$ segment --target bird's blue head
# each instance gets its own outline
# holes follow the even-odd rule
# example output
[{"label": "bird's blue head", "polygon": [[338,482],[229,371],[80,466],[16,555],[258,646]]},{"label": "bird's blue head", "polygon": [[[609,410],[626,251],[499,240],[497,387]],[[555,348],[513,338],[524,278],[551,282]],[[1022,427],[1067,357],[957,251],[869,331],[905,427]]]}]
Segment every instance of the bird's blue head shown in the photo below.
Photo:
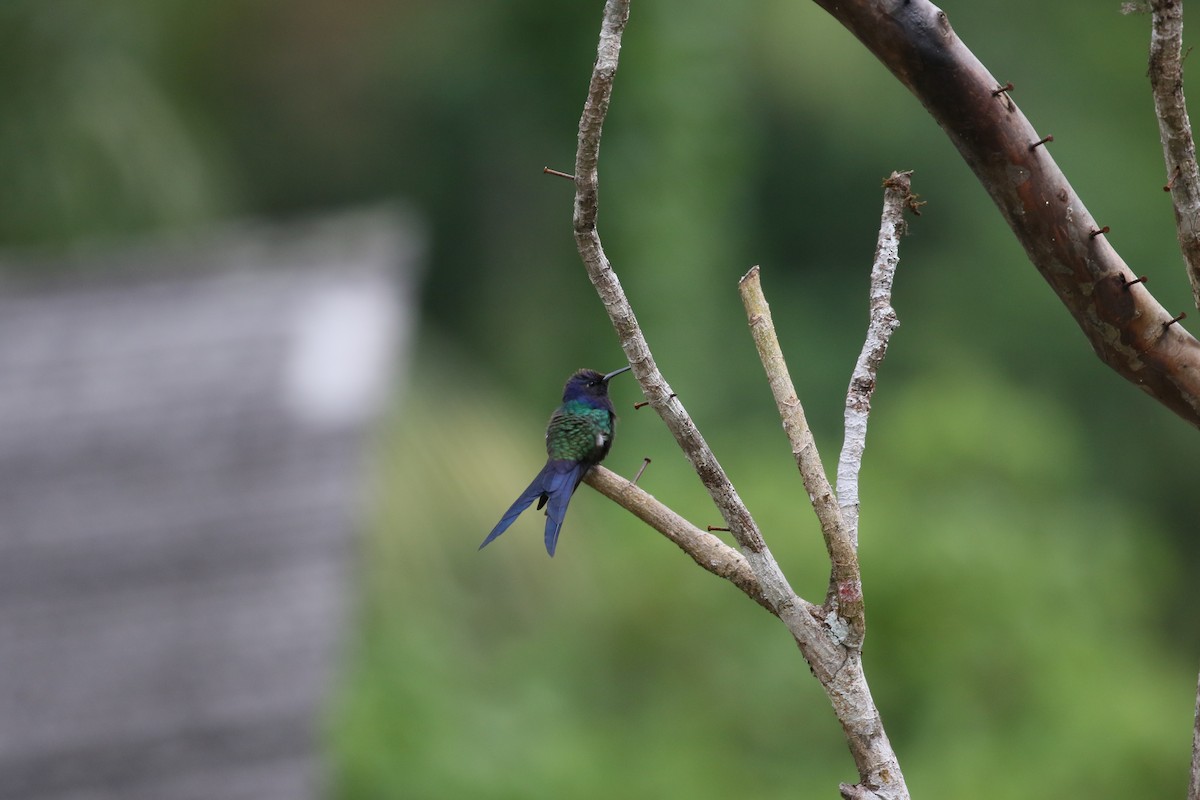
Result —
[{"label": "bird's blue head", "polygon": [[630,370],[631,366],[626,366],[612,372],[604,374],[588,369],[581,369],[574,373],[568,380],[564,388],[563,402],[578,401],[584,402],[595,407],[601,407],[608,402],[608,381],[615,376]]}]

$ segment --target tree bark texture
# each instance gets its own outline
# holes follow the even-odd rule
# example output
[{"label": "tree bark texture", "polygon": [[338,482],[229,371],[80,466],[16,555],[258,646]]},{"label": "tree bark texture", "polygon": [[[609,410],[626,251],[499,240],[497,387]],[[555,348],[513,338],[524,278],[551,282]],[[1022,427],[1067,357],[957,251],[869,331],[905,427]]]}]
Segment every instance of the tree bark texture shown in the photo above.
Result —
[{"label": "tree bark texture", "polygon": [[1177,316],[1162,307],[1128,267],[1113,248],[1048,151],[1048,145],[992,75],[955,34],[945,13],[926,0],[813,0],[851,31],[920,101],[949,137],[989,193],[1036,267],[1068,309],[1102,361],[1193,425],[1200,428],[1200,343],[1175,321]]},{"label": "tree bark texture", "polygon": [[1196,305],[1200,309],[1200,168],[1197,164],[1195,144],[1187,111],[1183,88],[1183,59],[1182,55],[1183,9],[1182,0],[1152,0],[1152,30],[1148,70],[1167,171],[1167,182],[1164,188],[1170,192],[1175,213],[1178,238]]}]

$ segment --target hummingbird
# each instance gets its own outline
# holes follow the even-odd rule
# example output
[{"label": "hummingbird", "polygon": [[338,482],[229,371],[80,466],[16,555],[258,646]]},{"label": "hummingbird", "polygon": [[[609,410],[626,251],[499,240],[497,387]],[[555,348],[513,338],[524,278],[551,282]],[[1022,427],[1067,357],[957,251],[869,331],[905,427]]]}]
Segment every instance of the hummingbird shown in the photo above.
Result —
[{"label": "hummingbird", "polygon": [[548,554],[553,556],[570,498],[585,475],[607,455],[613,441],[616,417],[613,405],[608,396],[608,383],[611,378],[631,369],[629,365],[605,374],[589,369],[578,370],[567,381],[564,388],[562,405],[551,414],[545,436],[548,459],[545,465],[525,490],[514,502],[480,545],[480,550],[503,533],[534,500],[538,499],[537,510],[546,507],[545,544]]}]

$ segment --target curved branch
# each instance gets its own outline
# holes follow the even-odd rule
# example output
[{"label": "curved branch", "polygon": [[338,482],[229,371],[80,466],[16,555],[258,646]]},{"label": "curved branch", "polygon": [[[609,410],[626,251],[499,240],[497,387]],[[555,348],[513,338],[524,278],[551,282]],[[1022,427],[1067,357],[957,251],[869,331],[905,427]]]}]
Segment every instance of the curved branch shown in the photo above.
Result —
[{"label": "curved branch", "polygon": [[1036,144],[1043,140],[1006,92],[997,92],[998,83],[954,32],[945,14],[927,0],[814,0],[859,39],[913,93],[945,131],[992,198],[1039,271],[1071,313],[1102,361],[1193,425],[1200,427],[1200,343],[1179,325],[1141,284],[1129,285],[1135,275],[1114,250],[1045,147]]}]

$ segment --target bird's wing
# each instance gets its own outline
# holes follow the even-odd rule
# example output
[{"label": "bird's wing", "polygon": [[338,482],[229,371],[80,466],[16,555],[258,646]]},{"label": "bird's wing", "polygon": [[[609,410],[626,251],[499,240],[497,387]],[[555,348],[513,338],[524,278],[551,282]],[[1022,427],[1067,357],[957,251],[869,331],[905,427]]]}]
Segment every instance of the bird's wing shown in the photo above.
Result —
[{"label": "bird's wing", "polygon": [[567,412],[560,408],[551,416],[546,433],[547,452],[550,459],[584,461],[596,463],[604,457],[611,442],[610,428],[604,425],[604,415],[610,413],[603,409],[595,409]]}]

